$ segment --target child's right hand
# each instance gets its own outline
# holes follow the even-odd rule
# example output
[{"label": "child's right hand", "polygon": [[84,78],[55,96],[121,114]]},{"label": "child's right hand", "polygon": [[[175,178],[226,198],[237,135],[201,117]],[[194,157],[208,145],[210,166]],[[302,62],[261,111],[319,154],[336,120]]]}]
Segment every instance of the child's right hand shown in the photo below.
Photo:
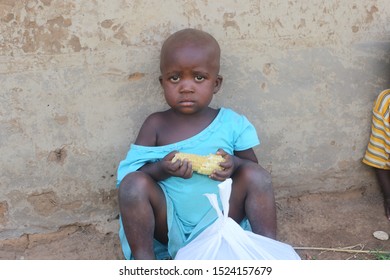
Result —
[{"label": "child's right hand", "polygon": [[173,151],[165,156],[161,161],[162,167],[165,173],[169,174],[171,176],[180,177],[186,179],[191,178],[193,173],[191,161],[190,163],[187,159],[182,160],[178,160],[174,162],[172,162],[172,160],[177,152],[178,151]]}]

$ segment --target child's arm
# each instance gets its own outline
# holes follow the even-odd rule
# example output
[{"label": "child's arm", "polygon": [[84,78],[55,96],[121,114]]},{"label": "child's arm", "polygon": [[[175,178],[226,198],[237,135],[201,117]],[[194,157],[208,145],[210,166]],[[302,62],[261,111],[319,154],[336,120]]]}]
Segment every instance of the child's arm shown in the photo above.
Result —
[{"label": "child's arm", "polygon": [[160,181],[168,178],[172,176],[179,177],[187,179],[192,177],[192,173],[193,173],[191,164],[188,160],[184,159],[183,161],[179,160],[172,162],[173,157],[177,151],[173,151],[167,155],[161,160],[153,163],[148,163],[143,166],[138,170],[146,173],[152,177],[156,181]]},{"label": "child's arm", "polygon": [[234,154],[235,156],[245,160],[254,161],[252,162],[258,163],[258,160],[252,148],[242,151],[238,151],[234,152]]},{"label": "child's arm", "polygon": [[222,155],[225,160],[220,165],[224,170],[215,170],[209,177],[213,179],[219,181],[223,181],[228,178],[230,178],[235,171],[241,166],[249,162],[259,163],[258,162],[257,158],[252,148],[242,151],[235,151],[233,155],[227,154],[224,150],[220,149],[216,153]]}]

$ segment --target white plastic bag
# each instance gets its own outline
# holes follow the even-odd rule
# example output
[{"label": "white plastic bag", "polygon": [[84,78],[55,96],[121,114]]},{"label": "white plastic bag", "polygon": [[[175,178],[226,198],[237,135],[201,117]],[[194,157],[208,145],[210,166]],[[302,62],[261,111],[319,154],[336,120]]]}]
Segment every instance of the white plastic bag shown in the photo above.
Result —
[{"label": "white plastic bag", "polygon": [[287,244],[245,230],[232,219],[228,217],[229,207],[229,200],[231,192],[232,179],[228,179],[219,184],[219,192],[223,208],[223,214],[219,207],[217,198],[215,194],[205,194],[208,198],[211,204],[218,214],[217,220],[207,228],[188,244],[180,249],[174,259],[181,260],[268,260],[300,260],[299,256],[291,246]]}]

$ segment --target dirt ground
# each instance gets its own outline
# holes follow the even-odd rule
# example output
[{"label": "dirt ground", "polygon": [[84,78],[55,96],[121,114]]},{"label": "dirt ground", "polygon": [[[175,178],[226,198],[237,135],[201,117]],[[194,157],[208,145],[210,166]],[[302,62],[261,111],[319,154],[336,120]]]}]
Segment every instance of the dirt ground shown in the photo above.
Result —
[{"label": "dirt ground", "polygon": [[[362,187],[345,192],[310,194],[295,198],[290,198],[278,201],[279,213],[278,219],[279,229],[279,238],[294,246],[302,259],[315,259],[319,260],[378,259],[378,255],[369,252],[385,251],[390,253],[390,240],[383,241],[377,239],[372,235],[376,231],[384,231],[390,235],[390,223],[384,215],[383,200],[381,193],[377,190],[370,190]],[[309,247],[310,249],[303,250],[298,247]]]},{"label": "dirt ground", "polygon": [[[277,200],[278,210],[278,240],[288,243],[294,247],[303,260],[318,260],[379,259],[373,252],[380,251],[390,251],[390,240],[382,241],[373,237],[373,232],[380,230],[390,234],[390,222],[385,219],[382,203],[382,197],[379,191],[369,191],[364,187],[339,193],[308,194],[296,197]],[[25,235],[18,239],[0,242],[0,259],[87,259],[91,260],[104,259],[123,259],[116,233],[101,234],[93,225],[71,225],[49,234]],[[301,249],[307,246],[311,249]],[[340,252],[334,250],[345,250]]]}]

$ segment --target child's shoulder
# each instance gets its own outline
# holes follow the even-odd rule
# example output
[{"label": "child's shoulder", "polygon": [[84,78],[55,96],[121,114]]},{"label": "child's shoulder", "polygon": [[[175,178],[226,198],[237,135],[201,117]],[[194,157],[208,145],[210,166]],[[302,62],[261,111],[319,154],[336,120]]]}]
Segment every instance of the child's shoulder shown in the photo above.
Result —
[{"label": "child's shoulder", "polygon": [[161,127],[165,123],[167,118],[165,112],[156,112],[151,114],[147,117],[142,125],[136,140],[135,143],[141,145],[149,146],[153,146],[156,144],[157,138],[157,132],[160,126]]},{"label": "child's shoulder", "polygon": [[376,99],[375,103],[374,110],[375,111],[382,114],[386,114],[390,105],[390,89],[386,89],[379,93],[379,94]]},{"label": "child's shoulder", "polygon": [[155,112],[151,114],[145,119],[144,124],[155,125],[157,125],[166,119],[166,113],[163,111],[159,112]]}]

